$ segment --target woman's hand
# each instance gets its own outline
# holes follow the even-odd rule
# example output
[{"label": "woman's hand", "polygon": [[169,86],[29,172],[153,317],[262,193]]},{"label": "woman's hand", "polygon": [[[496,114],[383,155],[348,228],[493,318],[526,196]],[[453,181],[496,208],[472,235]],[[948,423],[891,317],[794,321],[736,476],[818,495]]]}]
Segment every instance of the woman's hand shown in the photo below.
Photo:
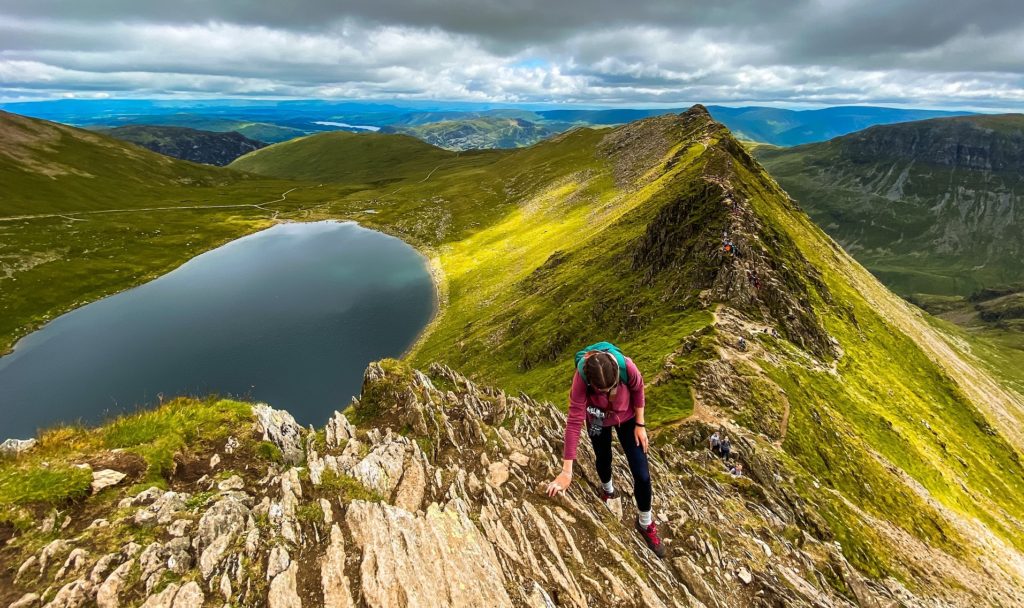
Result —
[{"label": "woman's hand", "polygon": [[565,491],[568,487],[572,478],[572,472],[563,470],[553,481],[548,484],[546,492],[549,497],[554,497],[557,493]]},{"label": "woman's hand", "polygon": [[648,452],[649,443],[646,428],[639,426],[634,426],[634,437],[637,444],[641,446],[645,454]]}]

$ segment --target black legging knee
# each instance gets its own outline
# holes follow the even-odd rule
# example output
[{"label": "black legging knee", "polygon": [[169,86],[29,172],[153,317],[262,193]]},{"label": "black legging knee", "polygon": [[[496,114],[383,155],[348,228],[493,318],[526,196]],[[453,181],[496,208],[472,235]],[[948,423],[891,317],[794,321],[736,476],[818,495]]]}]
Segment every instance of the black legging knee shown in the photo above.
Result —
[{"label": "black legging knee", "polygon": [[[652,488],[647,457],[642,448],[636,441],[634,436],[635,418],[616,426],[618,438],[626,456],[633,477],[634,489],[634,494],[639,511],[647,511],[651,509]],[[611,427],[604,427],[600,435],[590,437],[596,456],[596,467],[601,481],[606,483],[612,479]]]}]

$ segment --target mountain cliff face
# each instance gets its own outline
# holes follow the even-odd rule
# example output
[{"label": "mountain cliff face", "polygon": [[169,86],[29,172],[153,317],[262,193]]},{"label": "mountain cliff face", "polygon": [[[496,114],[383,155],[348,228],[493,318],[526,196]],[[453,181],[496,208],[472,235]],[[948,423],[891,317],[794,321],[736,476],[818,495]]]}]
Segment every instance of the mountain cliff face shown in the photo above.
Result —
[{"label": "mountain cliff face", "polygon": [[[368,368],[362,398],[316,433],[299,427],[287,413],[258,404],[233,427],[175,459],[163,488],[142,483],[146,474],[131,459],[132,450],[91,453],[93,496],[78,506],[48,513],[3,548],[0,598],[18,606],[201,606],[215,603],[276,608],[307,606],[694,606],[929,606],[897,580],[870,581],[844,558],[842,546],[827,540],[824,526],[812,505],[797,499],[776,454],[754,435],[738,436],[739,457],[749,464],[749,477],[732,478],[702,446],[707,427],[700,420],[658,436],[652,456],[657,512],[671,552],[663,562],[653,556],[631,529],[635,514],[629,494],[602,505],[589,446],[584,446],[574,483],[565,496],[547,499],[542,488],[559,467],[558,450],[565,418],[552,406],[477,385],[441,365],[424,374],[391,360]],[[968,580],[962,582],[994,604],[1011,605],[1013,599],[996,589],[979,589]],[[618,480],[627,480],[627,466],[620,454],[613,463]],[[931,577],[950,575],[946,565],[936,563]],[[951,598],[968,592],[949,589]]]},{"label": "mountain cliff face", "polygon": [[265,143],[248,138],[236,132],[222,132],[204,131],[183,127],[134,125],[101,130],[101,132],[114,138],[133,143],[167,156],[199,163],[220,166],[225,166],[246,153],[265,147]]},{"label": "mountain cliff face", "polygon": [[893,289],[901,293],[968,294],[980,288],[1020,282],[1024,277],[1024,267],[1019,262],[1024,251],[1024,229],[1019,217],[1024,195],[1019,175],[1024,165],[1024,115],[957,117],[875,127],[823,143],[782,150],[762,149],[758,155],[781,185],[795,196],[819,224]]}]

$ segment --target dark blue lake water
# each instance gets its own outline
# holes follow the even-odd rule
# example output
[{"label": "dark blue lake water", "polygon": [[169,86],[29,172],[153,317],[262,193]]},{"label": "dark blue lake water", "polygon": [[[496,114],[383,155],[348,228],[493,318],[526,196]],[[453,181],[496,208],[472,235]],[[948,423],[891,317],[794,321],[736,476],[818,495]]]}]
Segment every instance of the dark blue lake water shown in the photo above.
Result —
[{"label": "dark blue lake water", "polygon": [[218,394],[250,398],[289,410],[302,423],[319,425],[359,393],[364,366],[375,359],[403,354],[434,314],[435,293],[425,261],[411,246],[396,238],[346,222],[284,223],[198,256],[161,278],[65,314],[18,342],[13,353],[0,359],[0,438],[33,436],[37,428],[68,422],[98,423],[114,414],[158,403],[161,396]]}]

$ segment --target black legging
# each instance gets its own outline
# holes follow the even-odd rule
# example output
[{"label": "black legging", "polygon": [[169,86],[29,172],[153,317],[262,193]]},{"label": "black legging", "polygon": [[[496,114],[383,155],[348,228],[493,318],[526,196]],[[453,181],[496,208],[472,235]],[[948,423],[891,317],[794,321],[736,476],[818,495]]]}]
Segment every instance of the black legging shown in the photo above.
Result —
[{"label": "black legging", "polygon": [[[632,474],[634,485],[634,494],[639,512],[651,510],[652,487],[647,457],[642,448],[636,441],[634,436],[635,418],[619,424],[616,428],[619,441],[623,448]],[[599,435],[590,437],[596,456],[596,469],[603,484],[609,482],[612,477],[611,427],[605,426]]]}]

